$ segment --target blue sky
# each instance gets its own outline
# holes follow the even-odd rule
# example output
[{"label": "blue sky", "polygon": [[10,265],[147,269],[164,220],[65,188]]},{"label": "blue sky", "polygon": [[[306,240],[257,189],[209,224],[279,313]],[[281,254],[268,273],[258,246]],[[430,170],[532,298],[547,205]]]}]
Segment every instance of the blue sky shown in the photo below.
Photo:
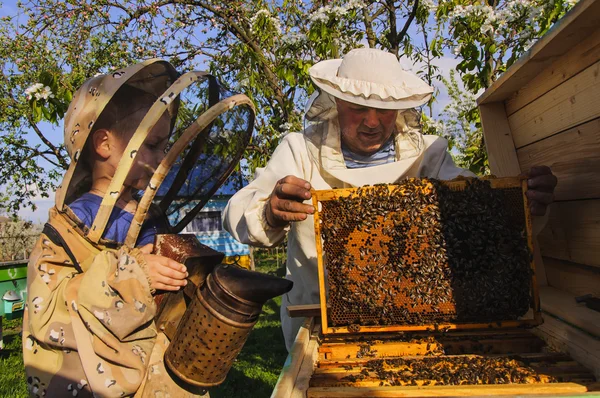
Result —
[{"label": "blue sky", "polygon": [[[19,214],[22,218],[28,219],[35,222],[44,222],[47,218],[48,210],[52,207],[54,200],[53,192],[48,199],[40,197],[34,201],[38,208],[35,212],[30,209],[23,209]],[[46,123],[41,123],[40,127],[46,136],[54,143],[62,143],[63,127],[62,122],[57,126]],[[433,108],[435,115],[439,114],[450,101],[445,88],[442,83],[437,82],[433,84],[439,91],[438,96]],[[435,63],[441,70],[443,75],[449,77],[449,71],[455,67],[458,62],[454,57],[449,55],[436,60]],[[15,0],[3,1],[0,7],[0,17],[5,16],[14,16],[18,10]],[[412,65],[407,59],[402,59],[401,64],[404,69],[415,71],[419,69],[420,65]],[[26,136],[33,145],[40,143],[40,139],[32,132]],[[412,37],[420,37],[414,24],[409,31]],[[49,166],[46,161],[46,164],[42,163],[43,166]]]}]

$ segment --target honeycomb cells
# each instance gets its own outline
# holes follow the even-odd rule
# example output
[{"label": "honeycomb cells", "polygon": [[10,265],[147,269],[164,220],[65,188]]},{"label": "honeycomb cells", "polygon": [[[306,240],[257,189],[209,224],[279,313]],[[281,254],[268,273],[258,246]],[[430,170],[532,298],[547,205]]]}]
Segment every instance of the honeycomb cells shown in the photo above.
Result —
[{"label": "honeycomb cells", "polygon": [[327,272],[329,321],[332,326],[377,325],[426,325],[447,322],[490,322],[516,319],[526,313],[530,306],[531,260],[524,220],[523,194],[520,187],[493,189],[487,180],[470,179],[463,184],[448,184],[432,179],[408,179],[396,186],[378,185],[358,188],[347,197],[321,201],[320,215],[324,262]]}]

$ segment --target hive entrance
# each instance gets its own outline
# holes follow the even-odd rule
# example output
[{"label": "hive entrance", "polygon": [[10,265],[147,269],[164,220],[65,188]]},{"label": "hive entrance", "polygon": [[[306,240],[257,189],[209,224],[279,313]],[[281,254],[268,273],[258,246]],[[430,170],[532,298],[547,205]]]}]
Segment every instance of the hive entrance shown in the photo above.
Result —
[{"label": "hive entrance", "polygon": [[330,326],[347,328],[350,333],[369,326],[406,325],[434,327],[438,324],[475,324],[515,320],[527,312],[532,302],[532,271],[523,191],[519,179],[482,181],[477,179],[447,183],[429,179],[409,179],[396,186],[380,185],[348,190],[318,191],[317,198],[321,206],[315,218],[322,243],[322,261],[327,277],[327,321]]}]

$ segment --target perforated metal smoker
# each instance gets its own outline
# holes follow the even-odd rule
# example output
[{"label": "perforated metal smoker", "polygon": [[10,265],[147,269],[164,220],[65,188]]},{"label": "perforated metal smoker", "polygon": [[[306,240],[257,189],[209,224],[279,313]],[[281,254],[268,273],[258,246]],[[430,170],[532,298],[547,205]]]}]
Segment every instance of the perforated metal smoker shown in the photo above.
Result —
[{"label": "perforated metal smoker", "polygon": [[218,385],[224,381],[235,359],[240,352],[259,316],[265,301],[291,290],[293,284],[288,280],[252,271],[248,271],[231,265],[219,265],[207,277],[205,282],[198,288],[181,321],[174,338],[165,354],[165,362],[171,371],[185,382],[198,387],[210,387]]},{"label": "perforated metal smoker", "polygon": [[[339,333],[513,327],[539,324],[541,320],[533,269],[531,238],[531,224],[527,210],[526,181],[517,178],[491,179],[486,182],[463,180],[440,182],[424,179],[411,179],[399,186],[381,186],[313,192],[313,202],[316,208],[315,222],[321,293],[321,306],[324,334]],[[473,245],[478,237],[451,236],[453,230],[445,227],[457,222],[456,217],[462,217],[481,230],[482,239],[487,239],[480,251],[490,250],[499,256],[490,264],[477,263],[477,256],[469,254],[480,250]],[[471,195],[475,188],[467,188],[473,183],[486,185],[484,191],[496,208],[486,208],[486,201]],[[521,280],[513,280],[510,273],[501,274],[504,269],[512,269],[515,275],[525,275]],[[466,204],[457,210],[445,204],[453,202]],[[472,286],[477,286],[482,293],[480,297],[473,297]],[[530,307],[534,311],[525,319],[521,318]],[[519,295],[520,299],[511,304],[510,297]],[[515,262],[503,262],[503,258],[517,258]],[[461,263],[463,254],[472,265]],[[465,273],[464,269],[474,269],[474,274]],[[519,251],[519,257],[512,256],[513,251]],[[469,247],[460,246],[466,242],[471,243]],[[486,271],[477,273],[479,268]]]}]

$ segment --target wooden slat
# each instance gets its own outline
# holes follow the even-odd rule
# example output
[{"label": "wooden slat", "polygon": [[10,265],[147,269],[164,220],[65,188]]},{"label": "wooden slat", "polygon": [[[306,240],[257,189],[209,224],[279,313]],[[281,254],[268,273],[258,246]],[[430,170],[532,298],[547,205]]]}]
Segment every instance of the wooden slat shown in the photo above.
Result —
[{"label": "wooden slat", "polygon": [[499,102],[479,106],[490,168],[493,175],[500,177],[517,176],[520,172],[519,164],[511,131],[507,118],[503,103]]},{"label": "wooden slat", "polygon": [[582,0],[560,20],[517,61],[477,99],[478,105],[506,100],[514,93],[532,80],[542,71],[578,44],[598,31],[598,15],[600,15],[600,3],[596,0]]},{"label": "wooden slat", "polygon": [[543,259],[546,269],[547,277],[549,285],[563,291],[570,293],[575,296],[582,296],[586,294],[591,294],[600,298],[600,268],[586,266],[562,260],[546,257]]},{"label": "wooden slat", "polygon": [[[514,359],[536,365],[561,364],[565,363],[578,364],[574,361],[567,354],[556,352],[535,352],[533,353],[521,353],[510,355]],[[363,366],[373,359],[371,358],[364,358],[358,359],[325,360],[319,360],[318,367],[313,371],[317,373],[322,371],[319,369],[325,369],[344,368],[348,366]],[[506,357],[508,354],[486,354],[486,357]],[[422,356],[414,356],[410,359],[422,359]],[[445,355],[445,357],[450,357],[453,355]],[[541,342],[543,340],[536,336]]]},{"label": "wooden slat", "polygon": [[[363,333],[376,333],[399,332],[435,332],[436,330],[443,330],[447,331],[462,330],[460,331],[494,328],[503,329],[508,328],[529,327],[538,325],[541,321],[536,317],[537,311],[532,319],[506,320],[487,323],[441,323],[434,325],[401,325],[379,326],[360,326],[358,332]],[[356,333],[356,331],[351,330],[347,327],[328,327],[326,330],[324,325],[323,334],[335,333],[340,334],[347,334]],[[534,289],[537,289],[537,284],[535,284]],[[533,294],[537,297],[537,294]]]},{"label": "wooden slat", "polygon": [[290,398],[304,398],[306,395],[306,391],[309,387],[310,380],[314,370],[318,354],[317,353],[318,342],[316,338],[312,338],[309,343],[306,354],[303,360]]},{"label": "wooden slat", "polygon": [[321,313],[320,304],[309,304],[305,305],[291,305],[286,308],[287,312],[289,316],[293,318],[300,317],[320,317]]},{"label": "wooden slat", "polygon": [[539,98],[508,117],[511,133],[517,149],[593,119],[600,117],[600,61],[584,70],[569,80],[545,94]]},{"label": "wooden slat", "polygon": [[[370,350],[374,353],[376,352],[377,357],[390,357],[424,355],[431,351],[435,350],[439,345],[434,342],[376,342],[370,345]],[[329,360],[335,360],[349,358],[356,358],[357,354],[365,343],[349,343],[345,344],[339,344],[329,345],[323,344],[319,349],[320,357]]]},{"label": "wooden slat", "polygon": [[517,150],[518,161],[522,172],[526,172],[532,167],[538,165],[546,165],[551,167],[558,180],[558,184],[555,191],[556,200],[567,200],[591,198],[600,198],[600,148],[600,119],[595,119],[586,123],[563,132],[526,146]]},{"label": "wooden slat", "polygon": [[548,384],[541,384],[520,385],[516,384],[508,385],[451,386],[404,387],[377,387],[365,388],[343,387],[312,387],[308,389],[307,394],[308,398],[340,398],[363,397],[391,398],[392,397],[420,397],[465,396],[504,395],[517,395],[568,394],[584,393],[589,390],[586,386],[574,383],[550,383]]},{"label": "wooden slat", "polygon": [[518,88],[516,92],[506,101],[506,106],[507,114],[510,115],[550,90],[556,87],[591,65],[600,59],[600,33],[598,30],[593,34],[591,34],[565,54],[557,59],[549,66],[534,77],[523,86]]},{"label": "wooden slat", "polygon": [[540,288],[540,299],[543,312],[552,314],[556,317],[561,319],[572,325],[581,329],[600,339],[600,313],[588,308],[583,304],[578,304],[575,300],[575,296],[561,290],[548,286]]},{"label": "wooden slat", "polygon": [[578,201],[556,202],[551,205],[549,219],[547,225],[538,236],[542,256],[565,260],[586,265],[600,267],[600,199]]},{"label": "wooden slat", "polygon": [[[337,188],[339,189],[317,190],[312,190],[313,203],[316,207],[319,201],[327,201],[347,197],[356,193],[359,188]],[[489,181],[491,187],[495,189],[512,188],[521,188],[523,183],[524,177],[519,177],[520,172],[518,171],[509,176],[498,178],[482,177],[482,179]],[[466,188],[469,178],[460,177],[453,180],[449,180],[441,181],[447,186],[456,190],[461,190]],[[392,192],[397,189],[397,185],[391,184],[387,184],[388,192]],[[496,177],[502,177],[497,175],[496,175]],[[316,197],[317,202],[314,201]]]},{"label": "wooden slat", "polygon": [[[473,332],[471,335],[463,338],[441,337],[437,338],[433,341],[386,342],[376,341],[369,344],[369,350],[379,358],[385,357],[414,356],[423,355],[434,350],[440,345],[446,354],[458,355],[463,354],[499,354],[532,353],[538,352],[543,346],[544,342],[536,336],[529,333],[500,336],[488,336],[477,334],[477,338],[473,338]],[[324,360],[336,361],[347,359],[355,359],[365,342],[348,342],[344,344],[324,344],[319,348],[320,358]]]},{"label": "wooden slat", "polygon": [[293,344],[292,349],[285,362],[277,383],[272,393],[272,397],[277,398],[289,398],[292,394],[297,377],[309,347],[311,331],[314,323],[312,318],[308,318],[299,331]]},{"label": "wooden slat", "polygon": [[[361,367],[356,367],[351,370],[347,370],[343,368],[333,369],[328,369],[316,372],[311,379],[311,387],[324,387],[347,386],[361,389],[381,386],[381,380],[375,372],[361,373]],[[571,369],[571,374],[566,373],[562,375],[562,380],[569,381],[585,381],[590,383],[594,381],[593,375],[584,368],[579,367]],[[415,380],[416,386],[410,381],[403,381],[396,379],[396,383],[400,386],[415,387],[422,386],[427,383],[425,379]],[[537,372],[540,378],[541,383],[531,383],[539,386],[549,382],[556,373],[550,374]],[[401,372],[405,366],[386,366],[386,371]],[[434,380],[430,380],[428,385],[433,386],[443,385],[442,383],[438,383]],[[356,376],[359,380],[353,381],[348,379]],[[471,386],[478,386],[474,384]]]},{"label": "wooden slat", "polygon": [[575,360],[593,372],[597,380],[600,380],[600,340],[592,337],[588,334],[571,326],[560,320],[550,315],[546,314],[544,317],[544,323],[533,329],[534,333],[542,338],[554,349],[558,351],[567,353]]},{"label": "wooden slat", "polygon": [[536,281],[538,286],[547,286],[548,284],[546,271],[539,244],[537,237],[533,237],[534,245],[534,261]]}]

